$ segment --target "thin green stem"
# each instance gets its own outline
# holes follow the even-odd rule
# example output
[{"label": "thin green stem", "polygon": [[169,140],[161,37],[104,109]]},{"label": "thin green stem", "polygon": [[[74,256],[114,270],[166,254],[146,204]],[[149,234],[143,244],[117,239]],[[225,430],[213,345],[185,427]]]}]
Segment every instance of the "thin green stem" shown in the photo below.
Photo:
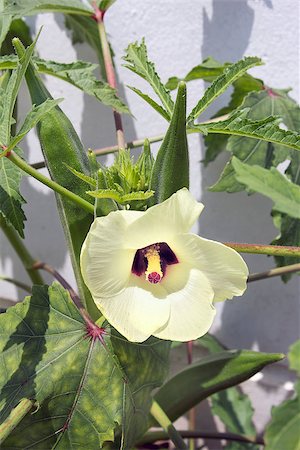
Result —
[{"label": "thin green stem", "polygon": [[22,399],[16,407],[12,410],[10,414],[4,422],[0,426],[0,444],[7,438],[20,422],[24,417],[35,405],[33,401],[28,399]]},{"label": "thin green stem", "polygon": [[294,264],[286,266],[275,268],[268,271],[258,273],[250,274],[247,281],[248,282],[258,281],[263,279],[267,279],[272,277],[279,276],[291,273],[300,272],[300,263],[298,264]]},{"label": "thin green stem", "polygon": [[[194,407],[189,410],[188,415],[189,431],[194,431],[196,427],[196,408]],[[186,344],[187,356],[188,364],[192,364],[193,360],[193,341],[188,341]],[[195,450],[195,442],[192,438],[189,441],[189,450]]]},{"label": "thin green stem", "polygon": [[175,446],[175,448],[182,450],[189,450],[185,443],[181,436],[176,429],[170,420],[160,406],[156,401],[153,401],[150,411],[151,414],[164,430]]},{"label": "thin green stem", "polygon": [[[105,11],[101,11],[94,2],[95,18],[97,21],[98,26],[98,30],[101,44],[103,57],[105,68],[107,80],[108,83],[112,88],[117,89],[116,77],[111,54],[110,47],[108,42],[107,35],[103,19]],[[125,142],[122,121],[121,114],[114,110],[113,110],[116,132],[117,136],[118,148],[125,148]]]},{"label": "thin green stem", "polygon": [[20,281],[13,278],[8,277],[0,275],[0,280],[10,283],[16,286],[17,287],[22,289],[29,293],[31,293],[31,287],[28,285]]},{"label": "thin green stem", "polygon": [[[250,439],[246,437],[234,433],[224,432],[207,432],[200,430],[191,431],[187,430],[180,430],[179,433],[184,438],[203,439],[224,440],[236,442],[249,443],[260,445],[264,445],[264,440],[261,438]],[[158,430],[160,431],[147,432],[143,437],[138,443],[138,445],[141,445],[155,442],[159,440],[164,440],[168,439],[168,433],[162,430]]]},{"label": "thin green stem", "polygon": [[240,253],[263,254],[273,256],[281,256],[296,257],[300,257],[300,247],[292,246],[286,246],[264,245],[258,244],[238,243],[226,242],[223,244],[235,250]]},{"label": "thin green stem", "polygon": [[[119,144],[114,146],[110,146],[97,149],[93,150],[93,152],[96,156],[100,156],[113,153],[119,151]],[[124,144],[124,148],[130,149],[133,148],[138,148],[143,146],[146,138],[131,141]],[[166,134],[162,134],[148,138],[147,138],[150,143],[154,143],[159,142],[163,140]],[[38,169],[45,167],[45,161],[41,161],[33,164],[32,165],[33,168]],[[227,116],[221,116],[202,123],[209,123],[223,119]],[[194,133],[194,130],[187,129],[187,133],[190,134]]]},{"label": "thin green stem", "polygon": [[93,205],[79,196],[70,191],[57,183],[43,175],[12,151],[11,151],[7,156],[11,161],[24,171],[59,194],[62,195],[79,206],[92,214],[94,213],[94,209]]},{"label": "thin green stem", "polygon": [[12,226],[8,225],[4,218],[0,216],[0,226],[7,238],[19,257],[33,284],[44,284],[43,278],[41,276],[37,271],[32,268],[33,264],[37,262],[36,261],[29,252],[16,230]]}]

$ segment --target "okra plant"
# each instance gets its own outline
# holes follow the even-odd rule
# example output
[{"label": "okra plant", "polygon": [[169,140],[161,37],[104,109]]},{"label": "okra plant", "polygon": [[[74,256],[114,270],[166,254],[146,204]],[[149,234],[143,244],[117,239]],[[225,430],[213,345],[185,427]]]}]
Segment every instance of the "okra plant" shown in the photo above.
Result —
[{"label": "okra plant", "polygon": [[[299,161],[300,141],[300,109],[285,90],[273,89],[249,74],[248,70],[263,63],[258,57],[247,57],[237,62],[222,64],[208,57],[182,79],[172,76],[164,84],[148,57],[145,40],[129,44],[124,56],[124,65],[147,83],[156,95],[155,99],[135,87],[129,87],[169,123],[165,136],[126,144],[121,115],[131,113],[117,93],[114,64],[105,26],[105,14],[115,0],[82,1],[78,0],[0,0],[0,226],[25,267],[32,286],[17,280],[5,279],[28,291],[24,300],[4,310],[0,317],[0,441],[2,449],[115,449],[160,448],[155,442],[168,441],[177,449],[195,448],[193,438],[203,436],[195,429],[191,412],[190,429],[178,432],[172,422],[192,410],[202,400],[209,398],[214,412],[223,422],[227,432],[214,437],[228,440],[227,449],[297,450],[299,443],[299,393],[275,409],[263,438],[258,438],[253,423],[250,399],[236,387],[267,365],[281,360],[285,355],[244,350],[228,350],[208,332],[216,314],[214,303],[244,294],[248,282],[279,275],[286,281],[300,269],[299,225],[300,213]],[[192,133],[202,134],[206,144],[205,166],[225,149],[232,154],[218,181],[210,189],[215,192],[225,191],[231,193],[243,190],[264,195],[274,202],[272,214],[280,235],[269,245],[221,243],[203,238],[189,232],[204,208],[189,192],[189,167],[188,136]],[[72,287],[49,261],[38,261],[26,246],[25,218],[20,183],[26,173],[55,191],[58,212],[71,258],[77,285]],[[43,74],[59,77],[112,109],[117,145],[108,150],[115,153],[114,163],[108,168],[97,160],[99,152],[86,149],[68,118],[58,106],[64,99],[53,99],[44,84]],[[38,36],[31,36],[25,17],[45,12],[57,12],[64,15],[66,27],[72,32],[74,41],[87,41],[98,57],[102,79],[95,75],[96,64],[82,61],[63,63],[41,59],[35,49]],[[170,351],[184,343],[192,363],[192,347],[201,347],[207,353],[180,372],[168,378]],[[266,273],[250,275],[242,256],[243,252],[274,256],[278,267]],[[40,164],[30,165],[23,157],[22,140],[35,126],[44,158]],[[210,120],[202,121],[201,114],[230,86],[234,86],[230,103]],[[187,111],[186,98],[187,84],[194,79],[202,79],[209,83],[201,98],[195,99],[192,111]],[[20,87],[25,79],[33,106],[21,124],[18,117],[17,106]],[[293,345],[289,354],[290,368],[299,372],[299,342]],[[152,154],[150,145],[153,140],[162,141],[156,157]],[[54,278],[50,287],[42,280],[45,270]],[[130,155],[130,146],[142,148],[136,160]],[[291,161],[283,174],[277,170],[278,163]],[[47,167],[50,176],[41,174],[41,167]]]}]

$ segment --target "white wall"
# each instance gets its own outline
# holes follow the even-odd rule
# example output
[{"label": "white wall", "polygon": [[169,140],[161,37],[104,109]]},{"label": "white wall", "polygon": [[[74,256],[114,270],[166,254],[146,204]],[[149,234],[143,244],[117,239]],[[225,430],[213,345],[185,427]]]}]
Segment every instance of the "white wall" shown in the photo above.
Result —
[{"label": "white wall", "polygon": [[[106,24],[115,54],[120,95],[127,101],[135,119],[128,116],[124,118],[126,139],[130,140],[163,133],[167,123],[125,86],[133,84],[145,90],[146,84],[121,65],[125,49],[129,43],[145,36],[150,59],[154,61],[163,81],[173,75],[183,76],[194,66],[210,55],[221,61],[235,61],[248,54],[262,57],[266,65],[250,70],[253,75],[263,78],[266,84],[276,88],[292,87],[292,97],[299,100],[299,1],[294,0],[118,0],[106,16]],[[251,284],[244,298],[226,302],[220,306],[213,330],[229,348],[252,348],[270,352],[286,352],[289,345],[299,337],[298,280],[296,276],[286,286],[278,279]],[[272,203],[261,196],[247,197],[246,193],[232,194],[207,192],[206,188],[216,180],[228,156],[224,154],[206,169],[199,163],[204,154],[202,138],[192,135],[189,139],[191,164],[191,189],[194,195],[206,205],[199,224],[199,233],[206,237],[222,241],[269,243],[277,234],[269,214]],[[34,256],[47,262],[60,271],[73,284],[74,280],[61,229],[56,213],[53,195],[48,189],[26,178],[22,185],[22,192],[28,202],[24,209],[28,218],[26,229],[26,240]],[[83,95],[74,88],[53,78],[46,81],[54,98],[65,97],[62,107],[73,122],[86,147],[96,148],[116,144],[111,111],[93,99]],[[43,58],[66,62],[78,59],[96,61],[93,52],[85,45],[70,46],[70,33],[65,31],[62,17],[46,14],[27,19],[33,31],[44,25],[37,49]],[[252,390],[255,403],[264,402],[264,407],[256,416],[259,427],[267,420],[269,405],[286,395],[286,390],[275,386],[278,380],[288,380],[289,376],[282,363],[268,370],[263,380],[256,384],[246,383],[246,390]],[[26,281],[26,273],[1,234],[0,249],[0,272]],[[264,256],[245,256],[251,272],[258,272],[274,266],[273,260]],[[32,132],[24,146],[30,163],[42,158],[37,138]],[[204,84],[200,81],[188,85],[188,103],[191,107],[203,92]],[[21,299],[24,293],[0,281],[1,296]],[[229,93],[222,96],[208,112],[213,113],[228,101]],[[22,114],[30,107],[25,86],[23,90],[25,99],[21,107]]]}]

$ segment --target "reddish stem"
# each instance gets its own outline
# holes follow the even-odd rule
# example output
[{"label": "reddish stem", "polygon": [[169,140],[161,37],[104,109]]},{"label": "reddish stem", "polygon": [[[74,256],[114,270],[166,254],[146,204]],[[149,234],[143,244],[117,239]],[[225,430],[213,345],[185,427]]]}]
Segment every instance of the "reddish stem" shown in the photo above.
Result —
[{"label": "reddish stem", "polygon": [[[105,11],[99,9],[95,1],[94,0],[93,7],[95,12],[93,18],[97,21],[100,40],[103,56],[106,74],[108,84],[114,89],[117,90],[117,85],[115,73],[110,49],[103,20],[104,18]],[[117,111],[113,110],[118,146],[120,148],[125,148],[125,142],[122,121],[121,115]]]},{"label": "reddish stem", "polygon": [[94,340],[98,339],[104,346],[105,344],[103,336],[106,334],[105,328],[99,327],[95,324],[86,310],[83,306],[81,301],[78,295],[66,280],[62,276],[59,272],[47,264],[43,262],[37,262],[33,265],[33,269],[43,269],[49,273],[69,292],[70,296],[86,324],[87,336]]}]

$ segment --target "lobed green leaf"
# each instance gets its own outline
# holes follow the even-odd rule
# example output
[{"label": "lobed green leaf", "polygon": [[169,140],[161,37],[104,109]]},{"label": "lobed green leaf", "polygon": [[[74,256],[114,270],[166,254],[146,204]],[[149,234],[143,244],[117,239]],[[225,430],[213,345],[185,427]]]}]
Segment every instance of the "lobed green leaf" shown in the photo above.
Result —
[{"label": "lobed green leaf", "polygon": [[127,62],[124,66],[138,75],[147,81],[151,86],[160,99],[165,109],[170,116],[173,110],[174,104],[169,92],[161,81],[155,69],[154,65],[148,58],[146,45],[144,40],[142,40],[141,44],[136,43],[130,44],[126,50],[126,54],[123,59]]},{"label": "lobed green leaf", "polygon": [[8,150],[12,149],[21,141],[32,128],[34,128],[41,119],[57,105],[64,99],[58,99],[54,100],[48,99],[41,104],[37,106],[33,106],[31,110],[26,116],[24,121],[21,127],[18,131],[16,135],[10,141],[8,146]]},{"label": "lobed green leaf", "polygon": [[247,57],[243,60],[241,60],[236,63],[226,67],[222,75],[215,79],[212,83],[207,89],[202,97],[189,115],[187,119],[188,123],[192,122],[219,96],[235,81],[251,68],[262,64],[261,58],[251,57]]},{"label": "lobed green leaf", "polygon": [[[40,405],[34,414],[28,414],[1,445],[2,449],[36,447],[45,449],[88,448],[102,448],[104,441],[113,441],[119,449],[118,441],[123,440],[125,448],[132,448],[136,439],[146,430],[148,414],[151,403],[151,391],[161,383],[166,374],[167,367],[168,343],[153,339],[139,345],[127,342],[116,333],[112,336],[108,333],[103,337],[105,345],[100,341],[88,338],[86,325],[70,298],[68,292],[55,282],[51,287],[35,286],[31,297],[13,307],[0,316],[0,417],[3,421],[23,397],[33,399]],[[137,359],[139,363],[138,369],[136,363]]]},{"label": "lobed green leaf", "polygon": [[298,150],[300,150],[300,134],[296,132],[282,129],[278,125],[280,121],[280,118],[271,116],[261,120],[254,121],[247,118],[248,109],[235,112],[226,120],[203,124],[200,126],[194,125],[193,130],[208,133],[214,133],[227,134],[248,137],[278,144]]},{"label": "lobed green leaf", "polygon": [[162,117],[168,121],[170,121],[170,114],[160,105],[156,102],[149,96],[138,89],[134,87],[130,86],[128,86],[130,89],[138,95],[145,101],[162,116]]},{"label": "lobed green leaf", "polygon": [[[98,65],[82,61],[78,61],[71,63],[60,63],[53,61],[44,60],[40,58],[34,57],[33,60],[37,68],[38,72],[56,77],[75,86],[87,94],[96,98],[104,104],[122,113],[129,113],[129,110],[127,106],[118,96],[115,89],[112,88],[106,83],[97,79],[94,74],[95,69],[97,69]],[[17,67],[17,58],[12,55],[0,57],[0,69],[9,69]]]},{"label": "lobed green leaf", "polygon": [[89,16],[93,15],[93,11],[91,7],[89,7],[79,0],[15,0],[12,2],[7,2],[4,9],[4,14],[8,14],[13,15],[14,18],[20,18],[26,15],[34,15],[39,13],[54,12],[58,12],[66,14],[75,14]]},{"label": "lobed green leaf", "polygon": [[[26,203],[19,190],[20,188],[20,183],[24,173],[6,157],[2,157],[0,160],[0,213],[12,227],[13,226],[22,238],[24,237],[24,223],[26,219],[25,215],[22,209],[22,205]],[[20,155],[20,149],[15,151]]]},{"label": "lobed green leaf", "polygon": [[300,219],[300,186],[293,183],[285,176],[281,174],[278,170],[273,167],[269,170],[263,168],[258,166],[250,166],[241,162],[235,157],[233,157],[232,164],[235,171],[235,175],[238,181],[244,185],[249,189],[269,197],[274,203],[274,210],[287,214],[292,217]]}]

